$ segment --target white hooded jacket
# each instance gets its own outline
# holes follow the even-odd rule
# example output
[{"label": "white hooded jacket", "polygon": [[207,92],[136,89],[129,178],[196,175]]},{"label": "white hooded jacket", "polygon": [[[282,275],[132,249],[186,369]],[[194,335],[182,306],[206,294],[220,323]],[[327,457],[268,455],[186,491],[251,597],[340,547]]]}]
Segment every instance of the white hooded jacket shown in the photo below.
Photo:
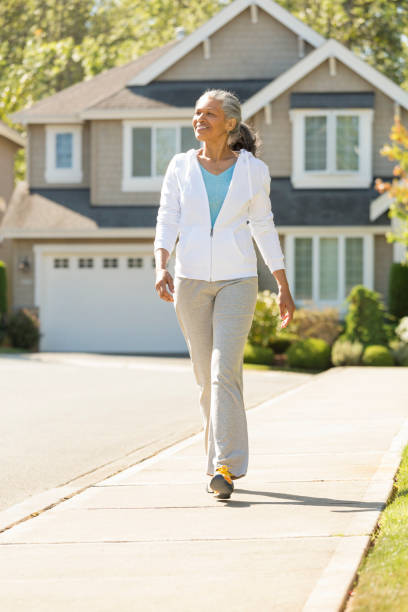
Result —
[{"label": "white hooded jacket", "polygon": [[163,181],[153,249],[163,248],[172,253],[178,234],[179,238],[176,250],[175,275],[209,281],[223,280],[257,275],[257,258],[251,235],[254,237],[264,261],[271,271],[284,268],[284,258],[273,219],[270,198],[270,176],[268,166],[245,149],[241,149],[235,166],[227,194],[212,228],[209,203],[205,185],[197,155],[198,150],[192,149],[186,152],[175,154],[169,163]]}]

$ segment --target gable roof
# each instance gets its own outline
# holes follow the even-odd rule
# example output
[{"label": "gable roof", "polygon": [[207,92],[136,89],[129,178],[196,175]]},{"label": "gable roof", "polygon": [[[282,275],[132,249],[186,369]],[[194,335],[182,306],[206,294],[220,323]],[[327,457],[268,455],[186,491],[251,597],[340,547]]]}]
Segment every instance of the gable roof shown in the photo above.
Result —
[{"label": "gable roof", "polygon": [[234,91],[238,96],[240,100],[246,100],[250,98],[258,91],[270,83],[271,79],[255,79],[224,79],[220,80],[214,79],[208,80],[204,79],[194,80],[155,81],[145,86],[137,86],[127,87],[106,98],[90,108],[84,113],[84,117],[95,116],[94,110],[110,110],[156,108],[163,110],[176,108],[180,109],[187,108],[189,117],[197,99],[206,87],[223,87]]},{"label": "gable roof", "polygon": [[11,115],[12,120],[18,123],[42,123],[45,119],[63,122],[81,122],[81,112],[118,92],[125,87],[129,79],[168,51],[180,41],[175,40],[152,50],[124,65],[112,68],[101,73],[90,79],[77,83],[39,101],[29,108],[16,112]]},{"label": "gable roof", "polygon": [[0,120],[0,136],[1,136],[21,147],[25,147],[25,140],[19,133],[8,126],[7,124]]},{"label": "gable roof", "polygon": [[273,0],[236,0],[220,11],[204,24],[185,38],[176,46],[165,55],[142,70],[129,81],[127,85],[146,85],[186,55],[193,49],[252,5],[257,6],[281,23],[295,34],[315,47],[323,44],[326,39],[302,22]]},{"label": "gable roof", "polygon": [[320,65],[329,58],[336,58],[364,79],[408,110],[408,93],[390,79],[361,59],[339,42],[333,39],[329,39],[320,47],[312,51],[298,62],[257,93],[252,98],[242,105],[242,111],[243,117],[249,117],[253,115],[267,104],[275,99],[285,91]]}]

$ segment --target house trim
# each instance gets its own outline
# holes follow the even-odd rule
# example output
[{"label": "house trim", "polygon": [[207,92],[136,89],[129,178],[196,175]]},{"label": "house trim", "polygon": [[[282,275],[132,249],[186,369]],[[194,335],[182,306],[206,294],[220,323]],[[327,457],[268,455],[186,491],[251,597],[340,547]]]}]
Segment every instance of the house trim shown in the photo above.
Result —
[{"label": "house trim", "polygon": [[65,123],[76,124],[82,123],[81,117],[79,113],[70,115],[69,114],[61,115],[56,115],[40,114],[33,116],[26,117],[26,111],[22,110],[14,113],[9,116],[14,122],[19,123],[23,125],[32,124],[61,124]]},{"label": "house trim", "polygon": [[297,35],[315,47],[321,45],[326,39],[299,20],[286,10],[272,0],[236,0],[229,5],[222,9],[208,21],[185,38],[167,53],[149,66],[128,82],[128,85],[146,85],[156,78],[217,31],[235,18],[239,14],[253,5],[256,5]]},{"label": "house trim", "polygon": [[370,204],[369,217],[371,221],[375,221],[375,220],[389,209],[391,204],[395,200],[388,191],[386,191],[373,200]]},{"label": "house trim", "polygon": [[321,46],[311,52],[292,67],[258,92],[242,105],[243,116],[248,117],[252,116],[268,103],[274,100],[297,82],[315,69],[330,57],[335,57],[360,76],[406,109],[408,109],[408,93],[388,78],[359,58],[336,40],[330,39]]},{"label": "house trim", "polygon": [[2,122],[0,120],[0,136],[1,136],[18,145],[21,147],[26,147],[26,140],[17,132]]},{"label": "house trim", "polygon": [[[61,125],[46,125],[45,168],[44,178],[47,183],[81,183],[83,178],[82,165],[82,125],[69,125],[65,123]],[[56,152],[56,137],[57,133],[71,133],[73,137],[72,164],[72,168],[57,168],[55,164]]]},{"label": "house trim", "polygon": [[165,109],[161,108],[127,109],[89,109],[82,112],[80,117],[84,120],[125,119],[129,120],[136,119],[145,120],[162,118],[164,114],[167,118],[173,119],[190,120],[194,112],[194,107],[188,107],[172,108],[170,107]]},{"label": "house trim", "polygon": [[[314,109],[290,109],[289,114],[293,124],[292,135],[292,171],[291,180],[294,188],[367,188],[371,186],[372,180],[372,132],[373,110],[360,108],[352,109],[328,109],[324,108]],[[335,169],[335,153],[336,149],[335,130],[335,119],[337,115],[359,116],[359,171],[339,171]],[[323,116],[327,116],[327,157],[328,169],[324,171],[312,171],[304,169],[305,149],[305,117],[316,116]]]},{"label": "house trim", "polygon": [[17,239],[53,239],[57,238],[64,239],[87,238],[91,239],[110,238],[143,238],[147,240],[153,238],[155,234],[155,227],[147,228],[114,228],[71,230],[35,230],[1,229],[0,240],[4,238]]}]

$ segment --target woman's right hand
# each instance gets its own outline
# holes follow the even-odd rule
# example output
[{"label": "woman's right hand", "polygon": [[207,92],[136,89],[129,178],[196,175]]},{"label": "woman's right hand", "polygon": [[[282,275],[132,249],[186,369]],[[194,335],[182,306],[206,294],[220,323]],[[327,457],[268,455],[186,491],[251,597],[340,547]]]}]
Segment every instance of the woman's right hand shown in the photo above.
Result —
[{"label": "woman's right hand", "polygon": [[174,298],[167,290],[167,284],[172,294],[174,291],[174,286],[173,279],[170,273],[167,269],[156,269],[156,279],[155,288],[160,298],[165,301],[174,302]]}]

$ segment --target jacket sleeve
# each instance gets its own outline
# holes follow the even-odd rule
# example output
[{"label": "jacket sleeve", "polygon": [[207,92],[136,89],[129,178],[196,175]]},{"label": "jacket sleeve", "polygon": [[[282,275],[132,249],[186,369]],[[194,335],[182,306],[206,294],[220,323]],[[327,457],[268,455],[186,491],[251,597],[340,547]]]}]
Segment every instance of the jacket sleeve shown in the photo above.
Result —
[{"label": "jacket sleeve", "polygon": [[268,166],[262,162],[260,169],[261,181],[256,181],[258,185],[261,183],[261,189],[251,197],[249,212],[250,229],[262,256],[266,264],[271,272],[280,269],[285,269],[284,262],[284,256],[280,244],[278,233],[274,224],[274,217],[271,209],[270,192],[270,176]]},{"label": "jacket sleeve", "polygon": [[180,211],[180,190],[178,180],[175,171],[176,156],[173,156],[168,165],[162,184],[159,209],[158,208],[154,245],[154,251],[159,248],[165,248],[171,255],[176,241],[179,229]]}]

